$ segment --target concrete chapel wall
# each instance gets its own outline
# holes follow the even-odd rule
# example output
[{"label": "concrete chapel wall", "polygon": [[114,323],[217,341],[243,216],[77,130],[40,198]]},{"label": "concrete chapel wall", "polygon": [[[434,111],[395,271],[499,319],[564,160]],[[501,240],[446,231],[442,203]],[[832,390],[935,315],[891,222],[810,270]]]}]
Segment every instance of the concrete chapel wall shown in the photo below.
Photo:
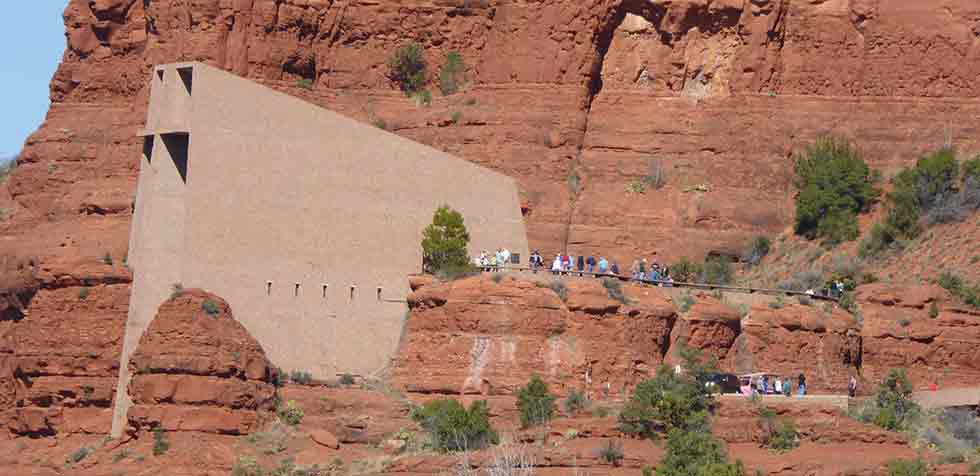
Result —
[{"label": "concrete chapel wall", "polygon": [[[421,233],[437,207],[446,203],[464,214],[473,251],[506,247],[526,258],[528,249],[516,186],[511,178],[204,65],[192,63],[159,67],[164,77],[155,74],[146,134],[154,143],[150,160],[142,159],[129,258],[134,266],[134,282],[118,394],[124,396],[129,377],[125,370],[130,352],[174,283],[206,289],[228,300],[236,317],[261,344],[275,364],[287,370],[305,370],[322,379],[343,372],[366,374],[383,369],[395,352],[406,314],[407,275],[421,271]],[[182,179],[164,144],[187,138],[186,182]],[[121,430],[128,402],[119,397],[113,431]]]}]

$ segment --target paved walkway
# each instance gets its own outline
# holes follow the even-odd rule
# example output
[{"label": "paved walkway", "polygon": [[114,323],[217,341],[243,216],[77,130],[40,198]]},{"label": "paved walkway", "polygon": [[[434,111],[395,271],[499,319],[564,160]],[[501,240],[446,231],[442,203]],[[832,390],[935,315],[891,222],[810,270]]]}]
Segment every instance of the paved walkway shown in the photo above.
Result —
[{"label": "paved walkway", "polygon": [[508,266],[503,268],[491,268],[483,269],[483,273],[506,272],[512,272],[555,277],[590,278],[613,278],[621,281],[642,283],[643,284],[707,290],[711,291],[716,290],[747,294],[762,294],[782,296],[807,296],[814,300],[838,302],[838,298],[816,294],[810,295],[805,292],[777,289],[744,287],[682,282],[672,282],[649,280],[638,280],[627,276],[574,271],[557,274],[543,268],[535,269],[523,266]]},{"label": "paved walkway", "polygon": [[980,406],[980,387],[972,387],[970,388],[956,388],[931,391],[922,391],[913,393],[913,399],[925,408],[940,408],[966,406]]}]

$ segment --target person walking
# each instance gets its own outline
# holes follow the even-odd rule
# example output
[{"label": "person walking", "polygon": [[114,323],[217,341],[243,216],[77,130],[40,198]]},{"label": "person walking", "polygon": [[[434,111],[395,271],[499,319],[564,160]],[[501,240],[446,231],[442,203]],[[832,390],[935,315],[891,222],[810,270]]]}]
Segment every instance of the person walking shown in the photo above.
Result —
[{"label": "person walking", "polygon": [[646,258],[643,258],[639,266],[639,271],[638,280],[642,281],[643,280],[645,279],[647,266],[647,262]]},{"label": "person walking", "polygon": [[774,393],[778,395],[780,395],[783,393],[782,388],[782,379],[778,377],[777,376],[774,380]]},{"label": "person walking", "polygon": [[786,397],[790,397],[792,393],[792,385],[791,380],[789,377],[785,377],[784,376],[782,385],[783,389],[783,395]]},{"label": "person walking", "polygon": [[798,396],[805,396],[807,391],[805,375],[801,373],[798,377]]},{"label": "person walking", "polygon": [[630,272],[633,279],[639,279],[639,274],[640,264],[639,260],[634,260],[633,264],[631,265]]},{"label": "person walking", "polygon": [[585,261],[584,256],[580,255],[577,258],[577,270],[581,273],[584,271],[585,267]]},{"label": "person walking", "polygon": [[856,377],[853,375],[851,375],[848,385],[848,394],[850,398],[854,398],[856,396],[857,386],[858,385]]},{"label": "person walking", "polygon": [[595,272],[595,268],[597,263],[595,257],[591,255],[587,258],[588,272],[591,274]]},{"label": "person walking", "polygon": [[617,263],[614,262],[612,265],[610,270],[613,275],[619,276],[620,271]]},{"label": "person walking", "polygon": [[609,262],[603,257],[601,255],[598,264],[598,269],[600,274],[605,274],[608,272],[609,266]]},{"label": "person walking", "polygon": [[556,255],[556,256],[551,267],[552,274],[561,274],[562,268],[562,257],[560,253]]}]

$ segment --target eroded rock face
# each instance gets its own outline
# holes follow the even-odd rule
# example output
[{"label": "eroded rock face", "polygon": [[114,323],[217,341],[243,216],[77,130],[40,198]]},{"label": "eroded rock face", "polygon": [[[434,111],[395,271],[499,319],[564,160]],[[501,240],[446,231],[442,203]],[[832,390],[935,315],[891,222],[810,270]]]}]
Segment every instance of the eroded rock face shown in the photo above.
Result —
[{"label": "eroded rock face", "polygon": [[[125,252],[140,146],[135,134],[144,120],[150,66],[179,60],[201,60],[365,121],[384,124],[392,131],[513,176],[522,186],[532,247],[555,251],[567,243],[574,254],[601,253],[622,264],[655,252],[667,260],[738,247],[761,230],[779,231],[792,220],[792,162],[786,158],[818,135],[835,131],[854,139],[875,167],[890,169],[907,164],[951,132],[965,155],[978,151],[977,98],[979,7],[975,2],[791,2],[786,0],[666,1],[601,0],[540,2],[358,2],[320,1],[184,2],[176,0],[71,0],[65,11],[67,50],[51,84],[52,107],[42,128],[28,140],[16,172],[0,189],[0,206],[7,210],[0,231],[45,261],[52,255],[79,254],[97,259],[107,248],[118,256]],[[432,81],[449,51],[459,51],[468,66],[463,94],[436,98],[432,107],[418,108],[386,79],[385,61],[393,49],[410,38],[425,45]],[[650,172],[648,157],[659,158],[666,184],[637,198],[623,189]],[[568,185],[570,175],[581,178],[576,194]],[[312,92],[297,86],[302,78],[315,84]]]},{"label": "eroded rock face", "polygon": [[655,289],[622,285],[629,304],[614,300],[599,280],[569,280],[566,301],[545,284],[549,278],[544,275],[541,283],[504,277],[497,282],[488,276],[480,276],[451,282],[431,284],[418,289],[409,296],[411,312],[394,374],[395,383],[411,392],[458,394],[508,395],[535,375],[542,376],[559,395],[575,389],[595,394],[619,394],[652,374],[663,360],[676,314],[667,296]]},{"label": "eroded rock face", "polygon": [[899,287],[881,283],[859,286],[856,297],[865,320],[862,332],[865,377],[878,381],[894,368],[905,368],[918,388],[928,388],[933,382],[942,387],[975,386],[980,376],[980,310],[960,304],[943,289],[934,285]]},{"label": "eroded rock face", "polygon": [[742,324],[742,333],[728,355],[728,367],[741,372],[762,371],[793,379],[794,385],[798,374],[804,373],[811,392],[831,392],[840,394],[846,391],[849,378],[857,375],[862,356],[860,326],[854,317],[835,307],[826,308],[816,300],[812,305],[790,303],[777,310],[762,305],[752,308]]},{"label": "eroded rock face", "polygon": [[168,431],[196,431],[229,434],[245,434],[257,427],[261,411],[273,408],[276,391],[273,381],[275,371],[261,347],[233,317],[227,303],[217,297],[199,290],[186,291],[162,304],[157,315],[148,327],[131,359],[130,368],[134,375],[127,391],[134,405],[127,413],[132,430],[149,429],[159,426]]},{"label": "eroded rock face", "polygon": [[60,433],[108,433],[115,380],[118,374],[118,360],[128,305],[130,273],[124,267],[101,264],[57,261],[48,263],[24,262],[16,265],[0,288],[0,300],[7,303],[0,322],[0,416],[9,430],[16,434],[34,436],[52,435]]}]

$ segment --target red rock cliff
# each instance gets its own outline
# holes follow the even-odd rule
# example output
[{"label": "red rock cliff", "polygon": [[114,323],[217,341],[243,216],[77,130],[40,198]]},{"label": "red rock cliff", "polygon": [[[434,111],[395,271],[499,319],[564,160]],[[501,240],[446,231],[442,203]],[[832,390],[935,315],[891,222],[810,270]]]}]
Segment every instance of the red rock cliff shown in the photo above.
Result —
[{"label": "red rock cliff", "polygon": [[[778,230],[792,220],[789,154],[819,134],[833,131],[854,138],[876,167],[896,168],[951,136],[963,152],[977,151],[980,60],[980,5],[971,0],[947,0],[943,2],[844,0],[799,3],[786,0],[663,1],[599,0],[530,3],[498,1],[388,2],[265,0],[190,3],[173,0],[72,0],[65,11],[68,46],[51,86],[52,107],[42,128],[29,139],[17,170],[0,192],[0,206],[7,209],[0,233],[17,238],[16,250],[38,256],[124,254],[139,151],[135,134],[143,120],[150,66],[178,60],[202,60],[363,120],[382,122],[399,133],[517,177],[529,206],[528,226],[533,248],[556,249],[567,242],[574,253],[603,252],[624,263],[638,252],[674,257],[737,246],[753,232]],[[459,51],[468,65],[464,94],[436,99],[431,107],[415,107],[385,79],[385,60],[394,47],[410,39],[424,44],[433,75],[448,51]],[[627,194],[624,186],[648,173],[648,157],[657,157],[666,174],[665,188],[638,195]],[[312,91],[297,87],[298,79],[312,80]]]}]

